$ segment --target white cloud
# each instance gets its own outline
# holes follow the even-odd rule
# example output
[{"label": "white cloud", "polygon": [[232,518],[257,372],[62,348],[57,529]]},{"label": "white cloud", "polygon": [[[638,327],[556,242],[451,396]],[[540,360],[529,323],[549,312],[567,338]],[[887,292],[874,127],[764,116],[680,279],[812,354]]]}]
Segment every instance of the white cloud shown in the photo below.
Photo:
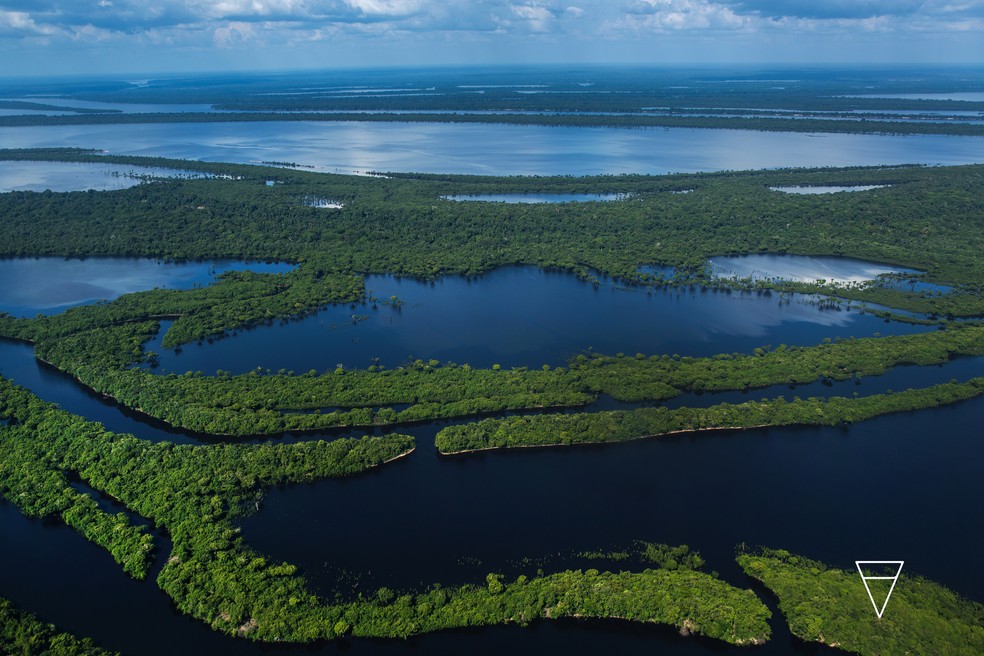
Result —
[{"label": "white cloud", "polygon": [[226,25],[216,28],[213,32],[213,38],[215,45],[221,48],[228,48],[252,40],[254,36],[254,31],[253,24],[242,22],[231,22]]},{"label": "white cloud", "polygon": [[55,34],[57,30],[51,26],[37,24],[28,12],[18,11],[10,11],[0,8],[0,36],[12,36],[16,37],[37,36],[47,36]]},{"label": "white cloud", "polygon": [[511,8],[512,14],[521,21],[526,23],[526,27],[531,31],[544,33],[550,31],[555,18],[553,13],[547,8],[538,4],[526,4],[522,5],[513,5]]},{"label": "white cloud", "polygon": [[[811,56],[828,56],[808,50],[807,41],[845,44],[866,39],[892,39],[894,51],[903,52],[906,36],[938,40],[953,53],[960,47],[942,35],[963,35],[963,60],[984,60],[984,37],[977,46],[972,35],[984,32],[984,0],[0,0],[0,46],[11,52],[28,52],[28,45],[50,58],[62,56],[68,64],[85,43],[104,44],[104,51],[126,52],[126,47],[200,52],[216,48],[273,60],[287,47],[302,52],[310,44],[364,60],[367,52],[379,60],[384,52],[393,53],[393,63],[413,63],[417,51],[467,51],[470,56],[516,60],[534,49],[529,44],[553,44],[548,56],[587,60],[597,57],[646,58],[694,56],[698,58],[725,52],[724,61],[754,45],[782,42],[783,54],[793,45]],[[665,35],[663,39],[649,39],[652,34]]]},{"label": "white cloud", "polygon": [[734,30],[750,27],[754,21],[751,17],[738,15],[730,7],[707,0],[635,0],[625,5],[625,15],[611,24],[615,30],[647,31],[716,30]]},{"label": "white cloud", "polygon": [[346,4],[368,15],[383,16],[407,16],[412,15],[422,10],[425,3],[419,0],[346,0]]}]

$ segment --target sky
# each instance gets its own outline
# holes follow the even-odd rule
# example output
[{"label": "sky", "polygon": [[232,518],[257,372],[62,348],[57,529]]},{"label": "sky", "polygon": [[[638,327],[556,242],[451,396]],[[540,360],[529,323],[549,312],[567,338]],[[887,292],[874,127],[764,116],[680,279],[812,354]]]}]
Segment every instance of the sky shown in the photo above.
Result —
[{"label": "sky", "polygon": [[582,63],[709,64],[716,63],[848,63],[857,64],[984,63],[984,0],[287,0],[0,0],[0,76],[185,72],[202,71],[318,69],[373,66]]}]

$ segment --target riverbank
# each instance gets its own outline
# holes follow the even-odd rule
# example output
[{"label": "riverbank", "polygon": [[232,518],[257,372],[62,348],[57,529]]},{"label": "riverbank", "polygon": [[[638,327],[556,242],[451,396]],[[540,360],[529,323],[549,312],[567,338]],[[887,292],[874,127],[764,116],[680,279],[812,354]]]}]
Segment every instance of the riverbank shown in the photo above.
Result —
[{"label": "riverbank", "polygon": [[959,402],[984,394],[984,376],[961,383],[955,382],[889,394],[879,394],[858,398],[798,399],[787,401],[783,398],[734,404],[722,404],[705,408],[642,408],[635,410],[493,419],[441,429],[435,440],[438,449],[444,456],[500,448],[565,446],[619,442],[680,433],[696,433],[709,430],[743,430],[773,426],[850,424],[890,413],[907,412]]}]

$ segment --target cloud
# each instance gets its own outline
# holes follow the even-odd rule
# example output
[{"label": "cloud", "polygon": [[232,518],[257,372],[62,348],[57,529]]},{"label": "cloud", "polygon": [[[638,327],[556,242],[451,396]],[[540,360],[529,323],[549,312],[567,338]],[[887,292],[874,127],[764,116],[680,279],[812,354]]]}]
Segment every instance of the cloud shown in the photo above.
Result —
[{"label": "cloud", "polygon": [[984,0],[663,0],[628,0],[622,7],[622,17],[605,23],[605,29],[612,33],[627,32],[674,32],[705,30],[720,30],[767,32],[783,31],[787,34],[826,32],[847,36],[872,32],[921,33],[959,31],[965,32],[984,28]]},{"label": "cloud", "polygon": [[[196,0],[0,0],[0,10],[22,15],[38,26],[44,25],[67,31],[86,26],[128,34],[165,29],[183,29],[193,32],[203,31],[209,33],[226,28],[231,23],[249,23],[264,24],[268,30],[293,29],[331,30],[351,26],[356,29],[374,24],[382,24],[394,30],[422,30],[489,31],[548,32],[562,27],[563,21],[584,17],[585,9],[580,6],[564,6],[554,0],[447,0],[443,2],[436,0],[220,0],[212,2]],[[587,4],[594,3],[597,10],[599,0],[587,0]]]},{"label": "cloud", "polygon": [[587,19],[585,25],[620,24],[625,28],[667,30],[704,29],[731,29],[780,20],[858,20],[887,17],[917,25],[984,18],[984,0],[629,0],[622,5],[604,0],[582,0],[566,4],[553,0],[308,0],[0,0],[3,34],[40,32],[71,34],[84,26],[134,35],[154,29],[185,29],[210,33],[234,22],[266,24],[267,28],[341,29],[382,23],[395,29],[427,30],[487,31],[492,24],[501,31],[544,32],[568,29],[572,20]]},{"label": "cloud", "polygon": [[884,16],[901,16],[915,14],[925,4],[924,0],[718,0],[739,14],[751,14],[773,18],[854,19],[860,19]]},{"label": "cloud", "polygon": [[507,21],[506,24],[512,25],[518,22],[522,26],[532,32],[545,33],[551,31],[556,18],[554,12],[549,8],[543,5],[536,3],[526,4],[513,5],[509,8],[516,21]]},{"label": "cloud", "polygon": [[[542,44],[549,58],[567,57],[584,60],[617,56],[623,61],[654,56],[657,51],[671,58],[722,56],[724,62],[752,47],[770,57],[760,45],[783,39],[783,58],[791,46],[807,50],[810,36],[837,36],[828,42],[847,43],[874,35],[893,35],[899,55],[912,51],[903,47],[905,34],[925,39],[924,51],[931,51],[929,41],[942,35],[963,35],[963,60],[984,60],[984,45],[975,44],[973,34],[984,32],[984,0],[199,0],[0,0],[0,46],[11,52],[27,52],[26,43],[50,59],[62,56],[67,64],[75,64],[73,52],[81,53],[86,44],[101,44],[105,53],[145,48],[156,62],[162,52],[228,51],[230,61],[237,61],[234,54],[247,54],[264,62],[276,60],[285,49],[296,49],[299,61],[310,61],[300,54],[310,47],[332,52],[338,61],[392,58],[392,63],[414,63],[418,51],[450,53],[444,60],[432,55],[430,61],[451,62],[463,51],[469,56],[514,61],[533,51],[531,44]],[[955,40],[946,39],[944,51],[959,52]],[[653,33],[666,37],[658,40],[648,38]],[[809,56],[830,56],[810,51]],[[831,50],[841,60],[840,50]]]},{"label": "cloud", "polygon": [[254,38],[254,29],[252,24],[243,22],[231,22],[226,25],[215,29],[213,33],[213,37],[215,45],[221,48],[229,48],[235,45],[247,42]]},{"label": "cloud", "polygon": [[14,36],[12,37],[46,36],[55,34],[57,30],[49,26],[37,24],[29,13],[21,11],[11,11],[0,7],[0,37]]},{"label": "cloud", "polygon": [[632,0],[624,6],[625,16],[611,25],[616,29],[627,29],[635,31],[725,30],[734,30],[748,27],[752,22],[750,18],[736,14],[730,7],[708,0]]},{"label": "cloud", "polygon": [[0,0],[0,10],[9,9],[28,14],[36,23],[66,29],[89,25],[120,32],[133,33],[153,29],[187,27],[194,29],[211,26],[218,29],[230,22],[332,24],[353,24],[384,21],[396,21],[417,15],[428,3],[424,0],[220,0],[216,2],[201,2],[194,0],[158,0],[154,2],[142,0]]}]

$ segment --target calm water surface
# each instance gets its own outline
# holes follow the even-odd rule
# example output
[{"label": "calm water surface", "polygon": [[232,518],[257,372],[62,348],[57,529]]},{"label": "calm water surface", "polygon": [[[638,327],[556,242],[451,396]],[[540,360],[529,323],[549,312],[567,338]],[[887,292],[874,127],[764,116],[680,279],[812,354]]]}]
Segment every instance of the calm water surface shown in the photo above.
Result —
[{"label": "calm water surface", "polygon": [[330,122],[251,122],[239,123],[50,126],[0,128],[0,142],[9,148],[54,147],[106,148],[110,153],[248,163],[263,161],[290,161],[328,171],[402,171],[508,175],[593,175],[600,174],[689,172],[807,166],[848,166],[913,163],[932,164],[984,163],[984,137],[929,135],[892,136],[888,135],[778,133],[729,130],[662,128],[647,129],[579,128],[497,125]]},{"label": "calm water surface", "polygon": [[259,273],[277,273],[289,271],[294,267],[288,264],[223,260],[187,261],[164,261],[145,258],[96,258],[77,259],[44,257],[0,259],[0,312],[6,312],[15,316],[33,316],[39,313],[53,314],[73,306],[114,299],[123,294],[157,288],[188,289],[213,283],[218,275],[226,271],[249,270]]},{"label": "calm water surface", "polygon": [[58,192],[93,190],[110,190],[128,188],[144,182],[143,176],[166,177],[188,177],[197,176],[192,172],[158,168],[94,163],[54,162],[0,161],[0,193],[14,191],[33,191],[38,192],[47,190]]},{"label": "calm water surface", "polygon": [[[857,559],[905,558],[908,572],[924,574],[980,601],[984,569],[972,556],[984,530],[973,518],[984,482],[975,472],[984,447],[970,435],[984,404],[980,399],[953,407],[881,418],[842,429],[791,428],[715,433],[595,447],[528,450],[448,457],[436,455],[432,447],[433,428],[412,429],[420,447],[414,455],[372,474],[349,480],[331,480],[269,492],[260,512],[242,522],[245,538],[263,551],[301,565],[312,586],[325,593],[336,590],[339,578],[358,581],[360,591],[387,584],[409,589],[437,581],[481,580],[488,571],[515,573],[555,568],[575,551],[629,545],[637,539],[699,547],[712,569],[735,583],[743,579],[733,559],[736,544],[779,546],[847,568]],[[525,557],[542,558],[531,565],[520,562]]]},{"label": "calm water surface", "polygon": [[346,367],[363,368],[376,361],[390,368],[415,358],[485,367],[564,365],[570,357],[591,350],[601,353],[714,355],[721,352],[748,351],[766,344],[818,344],[824,337],[906,333],[923,329],[884,321],[855,309],[821,307],[812,296],[795,295],[780,303],[779,295],[717,292],[685,289],[658,289],[649,294],[646,288],[622,286],[607,280],[597,289],[567,273],[547,272],[531,267],[508,267],[471,279],[453,275],[431,282],[374,275],[366,278],[366,288],[383,301],[395,295],[403,304],[397,308],[382,304],[333,306],[304,319],[241,330],[234,336],[183,346],[180,353],[161,347],[162,331],[146,348],[160,354],[161,369],[174,372],[201,371],[211,374],[220,369],[238,374],[257,368],[302,372]]},{"label": "calm water surface", "polygon": [[708,263],[713,275],[720,278],[749,278],[766,280],[779,278],[785,280],[805,282],[814,282],[818,280],[841,284],[862,282],[874,280],[880,275],[891,273],[915,274],[920,272],[909,268],[881,264],[848,258],[834,257],[764,254],[711,257]]}]

